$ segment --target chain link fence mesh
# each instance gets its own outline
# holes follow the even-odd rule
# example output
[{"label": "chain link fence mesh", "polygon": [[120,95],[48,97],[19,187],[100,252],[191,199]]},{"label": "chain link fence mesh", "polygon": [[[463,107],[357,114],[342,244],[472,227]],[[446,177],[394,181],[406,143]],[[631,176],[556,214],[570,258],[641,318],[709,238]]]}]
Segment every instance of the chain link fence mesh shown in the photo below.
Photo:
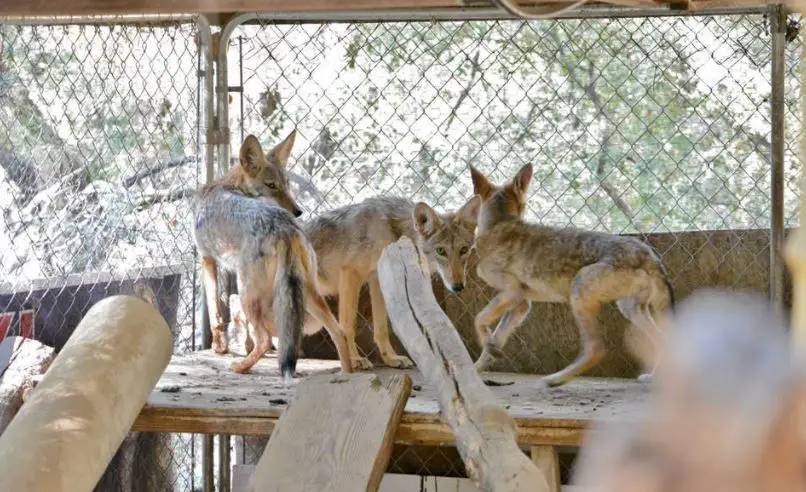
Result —
[{"label": "chain link fence mesh", "polygon": [[[669,268],[678,299],[702,285],[769,289],[770,159],[770,83],[771,43],[766,16],[756,15],[562,20],[549,22],[487,21],[296,24],[257,23],[239,27],[229,44],[229,86],[237,86],[230,108],[233,158],[243,135],[253,132],[267,145],[298,127],[293,179],[306,219],[322,211],[375,195],[394,194],[425,201],[441,211],[456,210],[472,193],[467,164],[472,164],[501,182],[526,162],[534,162],[536,173],[527,210],[528,220],[640,236],[657,248]],[[9,334],[25,330],[20,311],[34,310],[36,335],[57,345],[69,336],[69,324],[93,299],[93,289],[126,291],[134,281],[147,280],[172,319],[179,353],[200,346],[200,334],[193,329],[197,286],[187,199],[202,177],[201,61],[195,25],[180,22],[150,26],[0,26],[0,230],[8,246],[0,250],[0,270],[4,275],[0,299]],[[576,330],[565,306],[537,306],[508,344],[496,370],[547,374],[568,364],[579,350]],[[145,490],[194,490],[200,488],[199,440],[187,435],[159,435],[169,448],[153,445],[154,463]],[[800,38],[793,34],[786,46],[786,227],[798,226]],[[458,296],[436,286],[446,311],[476,357],[480,350],[472,336],[472,319],[493,295],[470,267],[468,287]],[[463,475],[453,449],[397,449],[389,470]],[[638,366],[620,347],[625,323],[613,309],[599,317],[610,353],[593,375],[635,375]],[[365,301],[361,303],[360,347],[376,362]],[[305,355],[335,355],[325,335],[308,342]],[[798,17],[790,17],[790,27],[796,34]]]},{"label": "chain link fence mesh", "polygon": [[[245,134],[253,133],[269,145],[297,127],[294,172],[305,220],[319,212],[377,195],[398,195],[426,202],[443,212],[458,209],[473,193],[467,165],[472,164],[501,183],[525,163],[535,163],[535,175],[526,214],[528,220],[620,234],[634,234],[654,245],[666,263],[678,300],[699,287],[716,286],[770,290],[771,40],[767,15],[743,15],[564,20],[539,22],[485,21],[356,23],[281,23],[258,21],[237,28],[229,45],[229,84],[240,89],[231,93],[230,118],[233,158]],[[575,325],[566,305],[534,306],[528,319],[511,339],[493,370],[546,374],[571,363],[580,347]],[[786,49],[785,226],[798,226],[800,160],[797,152],[801,129],[799,102],[800,64],[799,16],[789,16]],[[462,334],[474,359],[481,352],[472,332],[473,317],[494,295],[469,267],[468,287],[457,296],[434,284],[447,313]],[[600,320],[609,354],[591,376],[636,376],[641,368],[621,346],[626,321],[613,309],[605,309]],[[439,448],[397,449],[389,471],[463,474],[453,452]],[[359,346],[373,362],[378,362],[364,289],[358,334]],[[336,355],[328,339],[324,335],[307,341],[306,356]]]},{"label": "chain link fence mesh", "polygon": [[785,181],[784,199],[785,225],[787,230],[799,227],[800,189],[800,182],[802,165],[799,150],[802,128],[802,111],[800,103],[801,66],[800,59],[803,47],[803,35],[800,34],[802,19],[800,15],[789,15],[787,23],[787,33],[785,97],[785,167],[784,171]]},{"label": "chain link fence mesh", "polygon": [[[61,348],[89,306],[108,295],[133,292],[142,284],[150,287],[162,313],[174,331],[176,352],[192,350],[201,342],[194,330],[197,276],[189,220],[189,196],[198,186],[205,166],[200,151],[202,88],[199,34],[194,22],[168,22],[155,25],[20,25],[0,24],[0,200],[3,212],[0,218],[0,314],[0,338],[18,333]],[[199,487],[198,444],[191,435],[130,433],[99,485],[97,490],[195,490]]]},{"label": "chain link fence mesh", "polygon": [[[760,15],[567,20],[552,22],[493,21],[332,24],[276,24],[267,22],[242,26],[230,41],[230,85],[242,87],[242,92],[233,95],[230,126],[234,141],[251,132],[272,143],[296,126],[300,131],[295,150],[300,197],[308,215],[376,195],[394,194],[424,201],[443,211],[456,210],[473,192],[466,165],[473,164],[500,183],[529,161],[536,165],[526,219],[556,226],[572,226],[621,234],[636,234],[656,246],[667,264],[679,298],[705,284],[769,289],[770,159],[770,105],[771,41],[766,16]],[[507,346],[507,360],[495,369],[545,373],[570,362],[576,352],[575,330],[559,335],[569,350],[546,357],[552,346],[538,333],[574,327],[564,308],[534,307],[530,320],[548,316],[538,328],[527,323]],[[800,130],[797,106],[799,40],[795,37],[787,46],[787,221],[796,220],[797,136]],[[446,293],[446,309],[476,355],[479,350],[466,328],[491,295],[468,269],[476,285],[457,295]],[[615,312],[605,314],[603,324],[614,345],[622,327]],[[610,357],[605,372],[622,372],[635,367]]]}]

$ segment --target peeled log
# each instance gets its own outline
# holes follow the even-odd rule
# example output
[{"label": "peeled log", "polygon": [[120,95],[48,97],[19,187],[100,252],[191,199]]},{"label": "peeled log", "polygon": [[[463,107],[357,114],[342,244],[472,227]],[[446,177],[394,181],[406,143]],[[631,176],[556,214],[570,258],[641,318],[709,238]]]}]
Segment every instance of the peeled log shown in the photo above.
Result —
[{"label": "peeled log", "polygon": [[515,422],[498,402],[479,376],[459,334],[446,315],[440,308],[433,293],[425,262],[408,238],[404,237],[385,248],[378,265],[380,284],[393,329],[425,378],[437,391],[441,413],[454,432],[457,446],[469,476],[482,490],[500,492],[548,492],[549,488],[545,477],[519,447],[515,439]]},{"label": "peeled log", "polygon": [[44,373],[54,357],[54,349],[35,340],[16,336],[7,338],[0,344],[0,354],[4,353],[7,348],[10,353],[9,365],[4,370],[0,362],[0,436],[19,410],[23,403],[26,390],[34,385],[33,377]]},{"label": "peeled log", "polygon": [[172,352],[172,336],[168,325],[156,309],[144,301],[132,296],[113,296],[97,302],[87,313],[15,418],[0,438],[0,474],[3,490],[19,490],[29,492],[89,491],[93,489],[128,432],[168,363]]}]

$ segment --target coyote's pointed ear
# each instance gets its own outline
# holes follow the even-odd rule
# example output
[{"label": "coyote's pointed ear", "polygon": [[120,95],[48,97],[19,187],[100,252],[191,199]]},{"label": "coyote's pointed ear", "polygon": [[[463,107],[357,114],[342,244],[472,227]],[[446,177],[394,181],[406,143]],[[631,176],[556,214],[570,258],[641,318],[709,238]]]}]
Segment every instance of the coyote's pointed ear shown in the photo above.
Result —
[{"label": "coyote's pointed ear", "polygon": [[245,138],[242,144],[239,155],[240,160],[240,164],[250,176],[255,176],[259,170],[263,165],[263,153],[261,145],[255,136],[251,134]]},{"label": "coyote's pointed ear", "polygon": [[443,224],[443,220],[430,206],[423,202],[419,202],[415,206],[413,213],[414,224],[416,229],[423,237],[427,238],[434,234]]},{"label": "coyote's pointed ear", "polygon": [[532,164],[526,164],[521,168],[515,176],[512,181],[512,185],[515,189],[517,191],[522,194],[526,194],[528,190],[533,174],[533,168]]},{"label": "coyote's pointed ear", "polygon": [[273,148],[267,156],[268,161],[280,167],[285,168],[294,144],[297,131],[295,128],[284,140]]},{"label": "coyote's pointed ear", "polygon": [[456,215],[463,223],[475,226],[478,221],[478,217],[483,199],[478,195],[474,195],[467,203],[460,208]]},{"label": "coyote's pointed ear", "polygon": [[486,177],[486,176],[471,165],[469,166],[475,195],[479,195],[482,200],[487,200],[494,190],[494,187]]}]

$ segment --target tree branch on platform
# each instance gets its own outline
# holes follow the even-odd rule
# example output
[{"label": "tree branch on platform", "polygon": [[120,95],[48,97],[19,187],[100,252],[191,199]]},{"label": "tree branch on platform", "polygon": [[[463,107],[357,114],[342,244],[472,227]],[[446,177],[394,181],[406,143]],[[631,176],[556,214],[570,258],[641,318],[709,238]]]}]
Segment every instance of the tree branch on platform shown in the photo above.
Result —
[{"label": "tree branch on platform", "polygon": [[432,291],[427,266],[409,238],[404,237],[385,249],[378,265],[381,288],[394,330],[427,381],[435,387],[439,398],[441,413],[453,430],[458,450],[465,464],[468,475],[485,491],[549,491],[546,478],[521,450],[515,440],[515,423],[481,379],[457,331],[447,316],[440,308]]}]

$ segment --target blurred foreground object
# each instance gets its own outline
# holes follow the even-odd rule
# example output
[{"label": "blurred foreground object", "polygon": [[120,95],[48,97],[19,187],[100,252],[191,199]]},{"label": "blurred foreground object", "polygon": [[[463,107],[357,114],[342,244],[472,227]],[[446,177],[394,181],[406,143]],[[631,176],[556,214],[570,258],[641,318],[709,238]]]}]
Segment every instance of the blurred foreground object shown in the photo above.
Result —
[{"label": "blurred foreground object", "polygon": [[794,491],[806,489],[806,425],[802,418],[806,391],[801,361],[790,350],[787,323],[783,313],[776,311],[763,296],[742,292],[709,290],[697,291],[677,306],[667,328],[667,337],[656,376],[654,394],[636,421],[594,426],[578,460],[573,482],[589,490],[633,492],[643,491],[690,492]]}]

